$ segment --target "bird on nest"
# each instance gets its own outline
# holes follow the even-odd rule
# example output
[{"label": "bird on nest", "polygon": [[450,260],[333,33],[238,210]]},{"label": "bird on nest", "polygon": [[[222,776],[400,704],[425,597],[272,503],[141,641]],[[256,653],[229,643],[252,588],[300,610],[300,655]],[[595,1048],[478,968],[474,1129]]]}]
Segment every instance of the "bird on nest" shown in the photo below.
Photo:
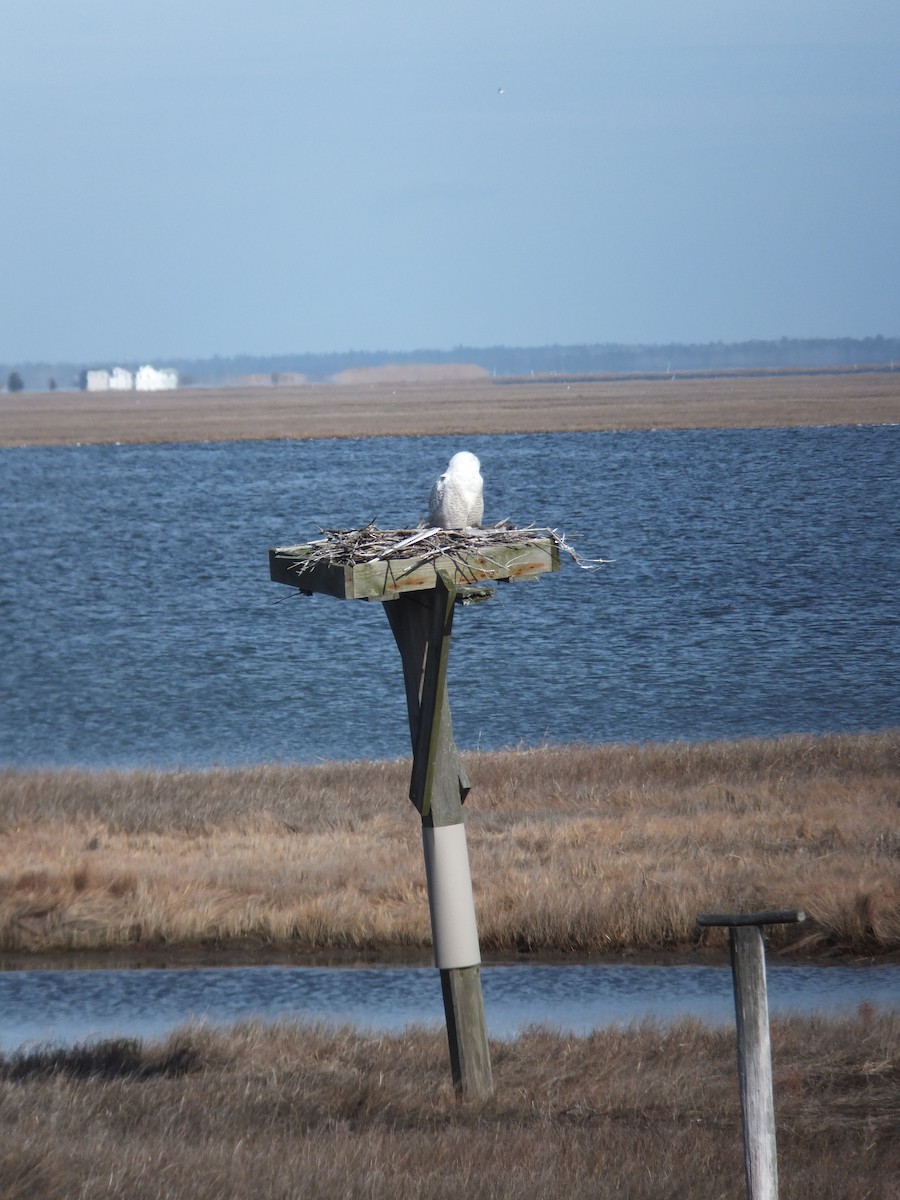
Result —
[{"label": "bird on nest", "polygon": [[469,451],[461,451],[452,456],[446,469],[435,482],[430,493],[428,519],[431,526],[446,529],[480,527],[483,515],[483,483],[479,459]]}]

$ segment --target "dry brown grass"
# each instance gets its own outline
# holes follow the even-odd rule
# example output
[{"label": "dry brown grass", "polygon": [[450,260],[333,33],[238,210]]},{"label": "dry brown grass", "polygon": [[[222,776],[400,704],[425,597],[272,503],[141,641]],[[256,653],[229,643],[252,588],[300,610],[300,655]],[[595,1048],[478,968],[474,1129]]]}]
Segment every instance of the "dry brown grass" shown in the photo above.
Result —
[{"label": "dry brown grass", "polygon": [[897,423],[900,419],[900,372],[836,376],[816,374],[697,379],[617,380],[590,382],[480,383],[476,382],[217,388],[151,393],[0,393],[0,446],[133,442],[215,441],[391,435],[562,432],[626,429],[756,427]]},{"label": "dry brown grass", "polygon": [[[886,955],[900,950],[900,730],[881,734],[753,740],[726,743],[546,748],[466,756],[473,789],[465,810],[481,941],[486,953],[581,957],[624,952],[689,951],[722,946],[723,933],[694,925],[699,911],[802,907],[811,916],[806,925],[771,930],[772,945],[805,954]],[[0,950],[30,954],[71,950],[217,946],[254,948],[263,954],[325,950],[419,955],[427,952],[430,936],[418,817],[407,799],[409,763],[400,761],[184,772],[0,772]]]},{"label": "dry brown grass", "polygon": [[[291,1026],[246,1025],[229,1032],[186,1030],[159,1044],[107,1043],[66,1051],[41,1051],[0,1059],[0,1113],[5,1144],[0,1163],[0,1192],[6,1200],[56,1200],[113,1196],[139,1200],[286,1200],[297,1197],[486,1200],[690,1197],[694,1200],[737,1200],[745,1195],[733,1032],[683,1022],[665,1030],[651,1026],[604,1030],[580,1039],[534,1030],[511,1042],[492,1045],[496,1094],[479,1103],[458,1103],[450,1083],[443,1035],[419,1030],[378,1038]],[[900,1119],[899,1018],[864,1011],[855,1019],[833,1023],[803,1018],[774,1024],[772,1041],[781,1193],[796,1200],[886,1200],[894,1196],[900,1157],[896,1133]]]}]

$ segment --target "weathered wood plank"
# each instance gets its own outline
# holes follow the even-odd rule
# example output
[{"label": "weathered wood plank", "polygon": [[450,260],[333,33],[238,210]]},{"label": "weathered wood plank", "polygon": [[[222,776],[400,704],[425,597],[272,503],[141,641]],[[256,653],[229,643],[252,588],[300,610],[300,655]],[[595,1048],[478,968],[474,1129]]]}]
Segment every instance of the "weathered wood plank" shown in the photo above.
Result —
[{"label": "weathered wood plank", "polygon": [[442,969],[440,973],[451,1060],[451,1073],[456,1090],[468,1099],[474,1099],[490,1095],[493,1088],[492,1071],[480,975],[480,966],[458,969]]},{"label": "weathered wood plank", "polygon": [[737,927],[754,925],[758,926],[776,924],[803,923],[806,919],[806,913],[801,910],[766,910],[760,912],[745,914],[740,913],[732,914],[701,914],[697,916],[696,921],[698,925],[706,927],[722,926],[727,927]]},{"label": "weathered wood plank", "polygon": [[422,816],[438,824],[449,824],[461,820],[461,805],[470,787],[453,734],[446,680],[446,664],[449,651],[454,605],[445,588],[443,598],[435,588],[428,592],[403,594],[384,609],[400,652],[405,686],[413,755],[409,797]]},{"label": "weathered wood plank", "polygon": [[760,926],[733,925],[729,931],[737,1030],[737,1051],[743,1131],[745,1171],[748,1200],[778,1200],[778,1183],[775,1122],[763,934]]},{"label": "weathered wood plank", "polygon": [[433,589],[441,575],[458,585],[501,579],[524,579],[560,569],[559,548],[550,538],[535,538],[516,543],[484,541],[478,552],[467,552],[433,558],[401,557],[344,565],[318,563],[308,567],[313,548],[302,545],[272,548],[269,552],[271,580],[310,592],[326,594],[345,599],[387,600],[405,592]]}]

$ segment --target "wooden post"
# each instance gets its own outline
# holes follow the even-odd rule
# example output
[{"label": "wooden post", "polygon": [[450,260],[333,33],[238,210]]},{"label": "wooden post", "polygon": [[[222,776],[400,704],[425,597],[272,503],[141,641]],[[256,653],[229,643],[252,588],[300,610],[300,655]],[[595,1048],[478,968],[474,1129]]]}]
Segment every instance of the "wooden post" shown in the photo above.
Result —
[{"label": "wooden post", "polygon": [[696,920],[700,926],[728,926],[736,1018],[738,1071],[741,1103],[745,1174],[748,1200],[778,1200],[778,1184],[775,1121],[763,930],[764,925],[796,922],[806,920],[803,911],[789,910],[746,914],[701,914]]},{"label": "wooden post", "polygon": [[410,798],[422,817],[423,842],[435,960],[440,973],[453,1081],[457,1092],[469,1099],[492,1092],[492,1074],[480,975],[480,953],[461,806],[470,788],[453,738],[446,684],[446,672],[456,592],[453,581],[439,575],[433,590],[405,593],[384,606],[402,660],[413,750]]},{"label": "wooden post", "polygon": [[470,787],[453,736],[446,685],[446,672],[455,600],[471,602],[487,598],[491,591],[479,585],[495,580],[529,579],[560,568],[560,541],[552,531],[471,530],[458,532],[427,529],[382,531],[370,526],[360,530],[326,532],[324,541],[269,549],[270,578],[308,595],[319,593],[339,598],[382,602],[401,655],[413,751],[410,797],[420,814],[435,960],[440,972],[454,1085],[465,1098],[490,1094],[492,1079],[480,974],[480,954],[462,807]]}]

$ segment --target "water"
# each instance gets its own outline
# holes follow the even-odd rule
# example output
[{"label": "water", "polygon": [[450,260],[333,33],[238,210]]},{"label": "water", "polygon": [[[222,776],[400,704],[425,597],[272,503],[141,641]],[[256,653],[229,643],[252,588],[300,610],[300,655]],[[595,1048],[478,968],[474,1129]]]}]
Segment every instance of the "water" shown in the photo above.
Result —
[{"label": "water", "polygon": [[464,749],[579,741],[692,739],[882,728],[900,723],[900,512],[900,427],[656,432],[20,449],[0,450],[0,658],[0,764],[164,767],[406,755],[409,742],[399,660],[380,605],[303,597],[268,580],[268,547],[311,539],[321,526],[409,526],[423,514],[431,481],[455,449],[470,447],[483,459],[487,518],[558,528],[587,556],[615,560],[593,574],[572,565],[537,582],[500,586],[493,602],[457,613],[449,674],[455,733]]},{"label": "water", "polygon": [[[257,967],[229,968],[0,972],[0,1049],[7,1051],[38,1043],[69,1044],[95,1037],[159,1037],[193,1020],[223,1026],[244,1019],[291,1019],[353,1025],[370,1032],[397,1031],[409,1025],[439,1026],[444,1020],[438,974],[433,968],[360,968]],[[569,966],[486,966],[481,970],[489,1035],[505,1039],[534,1023],[580,1034],[613,1023],[625,1024],[647,1018],[665,1023],[681,1016],[693,1016],[717,1025],[735,1020],[729,967],[580,965]],[[770,965],[767,969],[770,1014],[776,1016],[813,1011],[832,1016],[852,1011],[865,1002],[885,1011],[900,1009],[900,966],[865,967]]]}]

